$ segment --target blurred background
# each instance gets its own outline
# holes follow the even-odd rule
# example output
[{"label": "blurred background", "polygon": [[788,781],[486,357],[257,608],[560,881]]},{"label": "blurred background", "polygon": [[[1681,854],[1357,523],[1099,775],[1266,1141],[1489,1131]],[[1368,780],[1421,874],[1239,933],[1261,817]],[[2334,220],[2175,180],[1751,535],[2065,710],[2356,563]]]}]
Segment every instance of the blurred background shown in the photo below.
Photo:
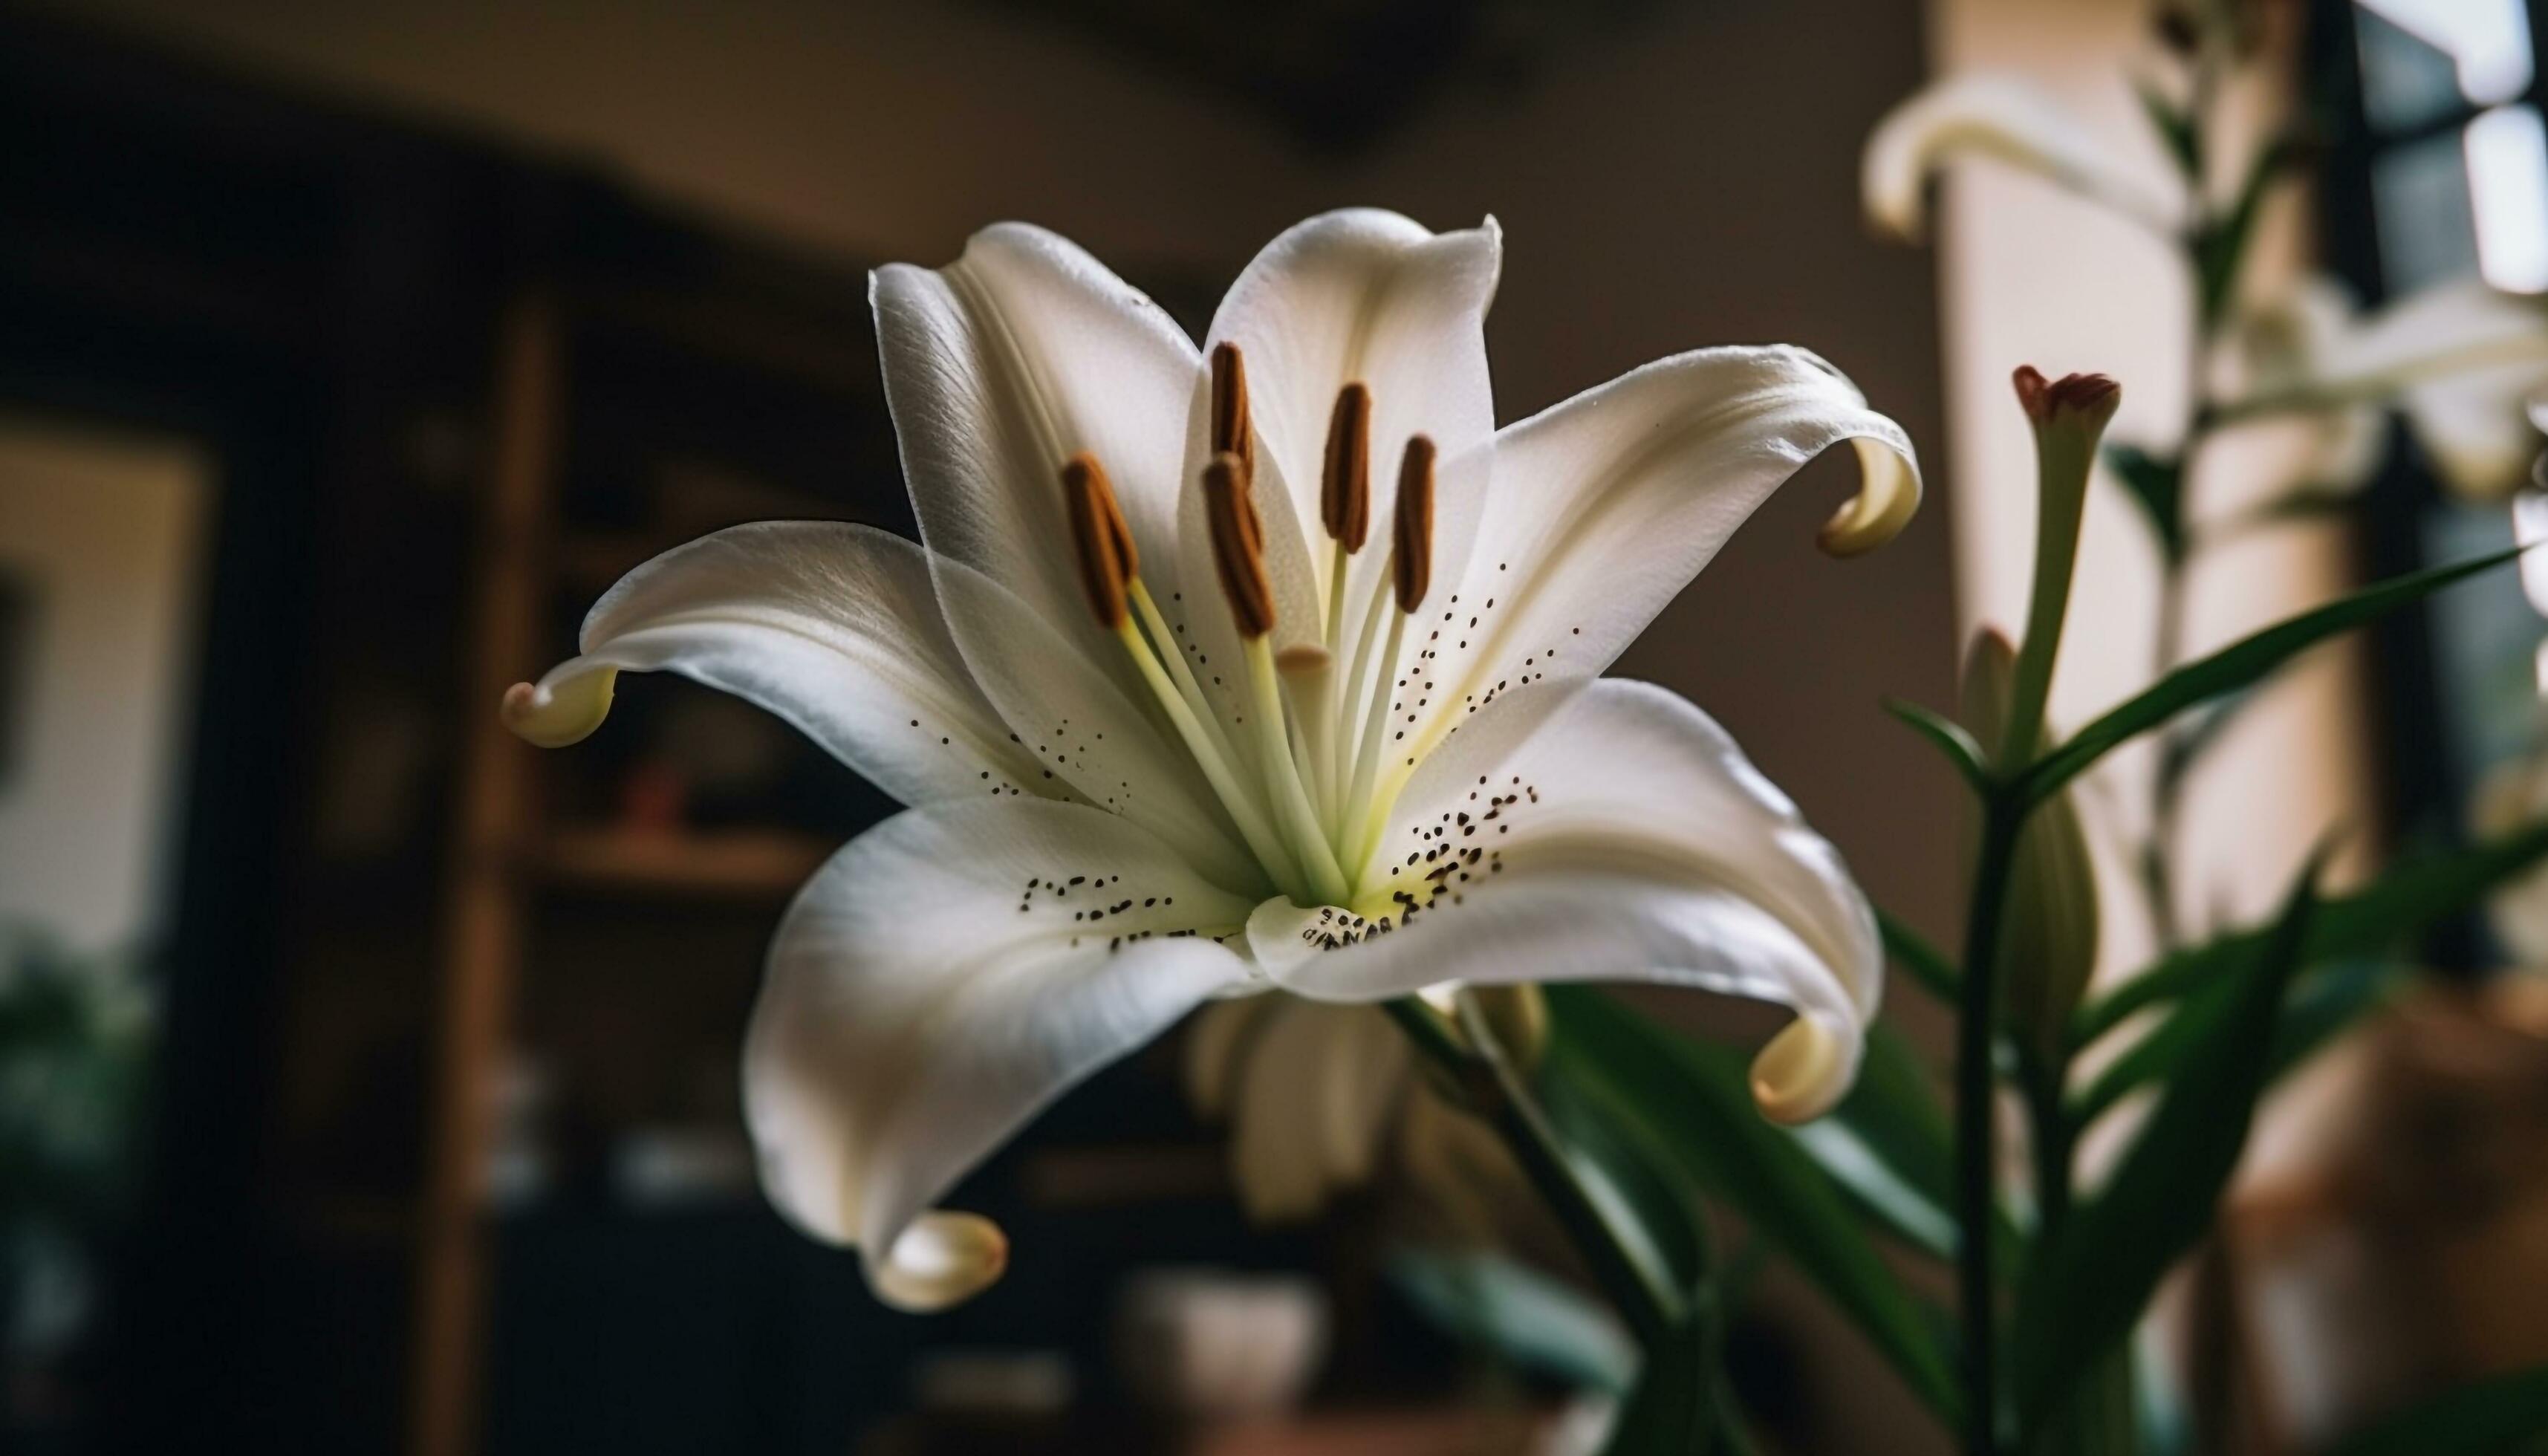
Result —
[{"label": "blurred background", "polygon": [[[1588,1381],[1577,1356],[1492,1353],[1450,1318],[1493,1274],[1412,1254],[1475,1230],[1478,1209],[1377,1181],[1311,1221],[1245,1218],[1223,1127],[1198,1113],[1175,1038],[1074,1092],[965,1189],[1016,1240],[1012,1272],[979,1302],[923,1320],[876,1306],[850,1255],[798,1238],[757,1197],[737,1107],[737,1053],[764,944],[795,885],[889,804],[774,720],[685,682],[629,678],[609,728],[574,754],[535,756],[497,724],[501,689],[570,653],[581,611],[625,569],[692,535],[749,518],[834,516],[909,530],[864,297],[868,266],[950,261],[975,227],[1017,217],[1071,235],[1200,332],[1221,290],[1264,239],[1316,210],[1376,203],[1442,228],[1501,219],[1508,256],[1489,338],[1503,420],[1662,355],[1705,343],[1794,341],[1823,352],[1913,434],[1932,476],[1926,517],[1885,553],[1843,566],[1810,547],[1851,467],[1820,461],[1768,507],[1621,666],[1704,703],[1844,850],[1877,901],[1943,940],[1954,918],[1956,787],[1876,701],[1952,702],[1961,626],[2016,615],[2032,470],[2003,380],[2016,362],[2113,371],[2154,421],[2181,408],[2188,366],[2135,290],[2183,291],[2158,259],[2006,178],[1957,182],[1936,253],[1880,245],[1860,221],[1859,149],[1878,116],[1937,72],[1992,63],[2080,78],[2081,106],[2132,117],[2122,73],[2148,16],[2123,0],[1333,0],[1251,9],[1152,0],[933,4],[86,0],[0,10],[0,1446],[20,1451],[1465,1452],[1554,1450]],[[2192,1305],[2229,1310],[2200,1358],[2256,1430],[2319,1433],[2421,1381],[2548,1356],[2542,1313],[2503,1271],[2548,1274],[2548,1053],[2496,938],[2474,919],[2436,939],[2422,1032],[2377,1027],[2341,1083],[2297,1102]],[[2285,266],[2333,268],[2367,299],[2471,270],[2516,292],[2548,287],[2541,26],[2519,0],[2299,0],[2277,8],[2275,84],[2324,120],[2325,181],[2277,218]],[[2254,911],[2330,821],[2449,839],[2480,776],[2532,742],[2541,617],[2507,577],[2300,673],[2242,724],[2204,812],[2241,828],[2217,914]],[[2356,519],[2233,552],[2196,593],[2194,637],[2220,638],[2348,582],[2512,539],[2510,512],[2443,498],[2403,448]],[[1919,1449],[1911,1398],[1774,1263],[1735,1326],[1735,1378],[1767,1443],[1794,1452]],[[2097,707],[2146,672],[2148,568],[2122,516],[2099,506],[2066,712]],[[2377,1078],[2439,1107],[2409,1140],[2448,1166],[2456,1226],[2323,1132]],[[2457,1259],[2422,1287],[2430,1319],[2403,1334],[2360,1222]],[[1745,1038],[1765,1020],[1681,997],[1664,1014]]]}]

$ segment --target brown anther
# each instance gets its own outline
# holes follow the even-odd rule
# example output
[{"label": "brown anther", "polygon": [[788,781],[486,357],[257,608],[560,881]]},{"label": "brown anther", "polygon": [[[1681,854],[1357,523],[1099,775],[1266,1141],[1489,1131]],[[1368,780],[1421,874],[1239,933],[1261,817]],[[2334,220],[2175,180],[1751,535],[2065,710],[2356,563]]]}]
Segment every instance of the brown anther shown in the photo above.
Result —
[{"label": "brown anther", "polygon": [[1396,504],[1393,566],[1396,600],[1401,612],[1411,613],[1421,604],[1429,586],[1434,515],[1435,448],[1429,437],[1420,434],[1410,437],[1403,459]]},{"label": "brown anther", "polygon": [[1241,636],[1252,640],[1271,631],[1275,620],[1272,593],[1247,494],[1245,463],[1233,452],[1218,452],[1204,470],[1203,485],[1217,575]]},{"label": "brown anther", "polygon": [[1091,454],[1081,453],[1063,465],[1060,478],[1083,587],[1100,624],[1111,629],[1122,626],[1128,615],[1128,586],[1138,570],[1138,558],[1131,533],[1103,469]]},{"label": "brown anther", "polygon": [[1211,447],[1215,454],[1228,453],[1236,456],[1247,483],[1252,483],[1255,459],[1245,369],[1242,355],[1236,346],[1226,341],[1216,346],[1212,355]]},{"label": "brown anther", "polygon": [[1344,385],[1333,407],[1326,442],[1321,485],[1321,517],[1327,535],[1349,553],[1358,552],[1366,542],[1369,524],[1369,468],[1371,393],[1361,382]]}]

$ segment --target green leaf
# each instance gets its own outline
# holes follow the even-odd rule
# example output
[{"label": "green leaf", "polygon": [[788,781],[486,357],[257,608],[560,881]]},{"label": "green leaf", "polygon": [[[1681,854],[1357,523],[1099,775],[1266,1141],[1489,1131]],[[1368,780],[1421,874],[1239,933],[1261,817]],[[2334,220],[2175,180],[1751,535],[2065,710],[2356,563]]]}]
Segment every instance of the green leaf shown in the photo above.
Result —
[{"label": "green leaf", "polygon": [[2339,1443],[2327,1456],[2492,1456],[2548,1449],[2548,1366],[2489,1378],[2425,1400]]},{"label": "green leaf", "polygon": [[[2370,885],[2325,903],[2314,920],[2304,961],[2313,962],[2378,954],[2428,923],[2474,905],[2491,890],[2548,857],[2548,821],[2477,845],[2397,864]],[[2266,931],[2248,929],[2170,956],[2084,1009],[2073,1028],[2073,1047],[2085,1046],[2145,1007],[2182,997],[2220,980],[2263,940]]]},{"label": "green leaf", "polygon": [[2244,708],[2256,701],[2259,695],[2255,688],[2234,691],[2201,707],[2185,727],[2166,734],[2161,741],[2160,773],[2162,781],[2171,785],[2181,780],[2208,750],[2221,741]]},{"label": "green leaf", "polygon": [[[1940,1259],[1953,1260],[1957,1236],[1953,1214],[1953,1150],[1949,1121],[1937,1089],[1914,1047],[1898,1033],[1880,1023],[1870,1027],[1858,1081],[1838,1108],[1823,1118],[1787,1132],[1857,1202],[1905,1241]],[[1726,1058],[1740,1074],[1740,1051],[1693,1042],[1689,1053]]]},{"label": "green leaf", "polygon": [[2038,1248],[2020,1287],[2012,1337],[2014,1388],[2022,1428],[2031,1433],[2065,1404],[2076,1382],[2129,1336],[2161,1277],[2210,1226],[2215,1205],[2238,1158],[2269,1067],[2265,1055],[2287,986],[2301,959],[2318,903],[2315,886],[2325,855],[2322,850],[2305,868],[2272,930],[2235,973],[2230,993],[2187,1006],[2184,1015],[2200,1012],[2167,1091],[2104,1189]]},{"label": "green leaf", "polygon": [[1710,1367],[1715,1363],[1708,1345],[1710,1332],[1700,1320],[1681,1325],[1653,1347],[1601,1450],[1603,1456],[1705,1456],[1713,1440],[1713,1398],[1718,1387]]},{"label": "green leaf", "polygon": [[2144,113],[2181,173],[2199,182],[2201,173],[2200,140],[2195,120],[2172,100],[2159,91],[2145,78],[2135,78],[2134,87]]},{"label": "green leaf", "polygon": [[1896,964],[1906,970],[1916,984],[1948,1006],[1956,1004],[1960,972],[1947,957],[1924,938],[1888,913],[1878,909],[1877,914],[1879,930],[1885,949]]},{"label": "green leaf", "polygon": [[2253,161],[2235,199],[2195,241],[2199,316],[2208,322],[2222,318],[2229,305],[2264,200],[2275,181],[2306,156],[2306,149],[2288,139],[2278,139],[2262,149]]},{"label": "green leaf", "polygon": [[2264,629],[2204,658],[2179,668],[2155,684],[2095,720],[2041,760],[2020,780],[2026,798],[2040,802],[2117,746],[2196,705],[2254,683],[2309,647],[2412,603],[2440,590],[2513,560],[2526,548],[2516,547],[2469,561],[2395,578]]},{"label": "green leaf", "polygon": [[2166,561],[2181,561],[2186,552],[2187,537],[2183,515],[2181,459],[2159,457],[2134,445],[2109,443],[2102,452],[2109,470],[2143,513]]},{"label": "green leaf", "polygon": [[1659,1164],[1633,1125],[1562,1063],[1552,1059],[1544,1063],[1532,1086],[1580,1185],[1585,1188],[1628,1256],[1656,1282],[1689,1300],[1708,1273],[1694,1186],[1675,1168]]},{"label": "green leaf", "polygon": [[1389,1257],[1388,1276],[1430,1321],[1469,1342],[1496,1352],[1514,1365],[1541,1373],[1576,1387],[1622,1396],[1634,1385],[1639,1359],[1636,1343],[1600,1302],[1546,1274],[1497,1253],[1405,1249]]},{"label": "green leaf", "polygon": [[1923,706],[1905,700],[1887,698],[1883,704],[1885,710],[1917,731],[1943,754],[1976,792],[1986,792],[1991,784],[1986,753],[1969,732],[1949,718]]},{"label": "green leaf", "polygon": [[1548,1054],[1570,1081],[1598,1096],[1639,1129],[1648,1142],[1702,1188],[1735,1208],[1760,1236],[1772,1240],[1860,1326],[1914,1390],[1953,1427],[1957,1404],[1949,1364],[1922,1313],[1858,1223],[1846,1193],[1787,1133],[1769,1124],[1756,1109],[1741,1061],[1690,1054],[1690,1044],[1589,987],[1547,987],[1555,1032]]},{"label": "green leaf", "polygon": [[[2303,978],[2278,1016],[2268,1058],[2269,1086],[2305,1060],[2354,1020],[2387,1000],[2399,978],[2394,965],[2363,958]],[[2190,1048],[2194,1032],[2217,1014],[2207,1003],[2236,991],[2228,981],[2204,989],[2165,1022],[2112,1063],[2072,1101],[2068,1117],[2080,1127],[2093,1123],[2141,1086],[2166,1080]]]}]

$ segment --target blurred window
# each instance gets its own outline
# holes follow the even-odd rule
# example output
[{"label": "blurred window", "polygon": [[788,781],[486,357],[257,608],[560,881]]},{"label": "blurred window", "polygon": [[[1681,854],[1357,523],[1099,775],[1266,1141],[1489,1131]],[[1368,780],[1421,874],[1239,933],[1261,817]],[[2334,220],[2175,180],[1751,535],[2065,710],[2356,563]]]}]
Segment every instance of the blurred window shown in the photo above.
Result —
[{"label": "blurred window", "polygon": [[2536,106],[2526,102],[2538,75],[2532,32],[2523,0],[2357,0],[2352,10],[2384,291],[2401,292],[2476,270],[2497,287],[2525,293],[2548,289],[2548,140]]},{"label": "blurred window", "polygon": [[[2422,289],[2474,277],[2510,294],[2548,294],[2548,126],[2543,126],[2543,31],[2526,0],[2319,0],[2313,79],[2337,88],[2318,99],[2334,132],[2323,185],[2325,262],[2372,309]],[[2382,684],[2378,705],[2394,771],[2392,814],[2411,836],[2453,833],[2478,781],[2493,766],[2533,750],[2543,730],[2542,691],[2548,684],[2548,576],[2503,573],[2432,600],[2417,619],[2377,633]],[[2443,489],[2418,448],[2399,448],[2361,504],[2364,570],[2379,577],[2469,557],[2548,533],[2548,499],[2529,492],[2511,501],[2468,500]],[[2445,934],[2426,950],[2434,963],[2470,967],[2498,962],[2472,923]]]}]

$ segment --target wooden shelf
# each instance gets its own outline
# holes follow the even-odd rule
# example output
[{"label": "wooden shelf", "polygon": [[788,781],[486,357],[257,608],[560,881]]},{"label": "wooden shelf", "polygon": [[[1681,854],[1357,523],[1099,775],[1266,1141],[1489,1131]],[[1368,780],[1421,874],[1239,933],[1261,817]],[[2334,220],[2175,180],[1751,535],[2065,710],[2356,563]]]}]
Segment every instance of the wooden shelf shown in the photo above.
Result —
[{"label": "wooden shelf", "polygon": [[564,830],[551,835],[536,854],[536,872],[550,883],[583,889],[680,894],[718,898],[782,899],[793,894],[839,846],[815,835],[773,830],[654,831],[606,828]]}]

